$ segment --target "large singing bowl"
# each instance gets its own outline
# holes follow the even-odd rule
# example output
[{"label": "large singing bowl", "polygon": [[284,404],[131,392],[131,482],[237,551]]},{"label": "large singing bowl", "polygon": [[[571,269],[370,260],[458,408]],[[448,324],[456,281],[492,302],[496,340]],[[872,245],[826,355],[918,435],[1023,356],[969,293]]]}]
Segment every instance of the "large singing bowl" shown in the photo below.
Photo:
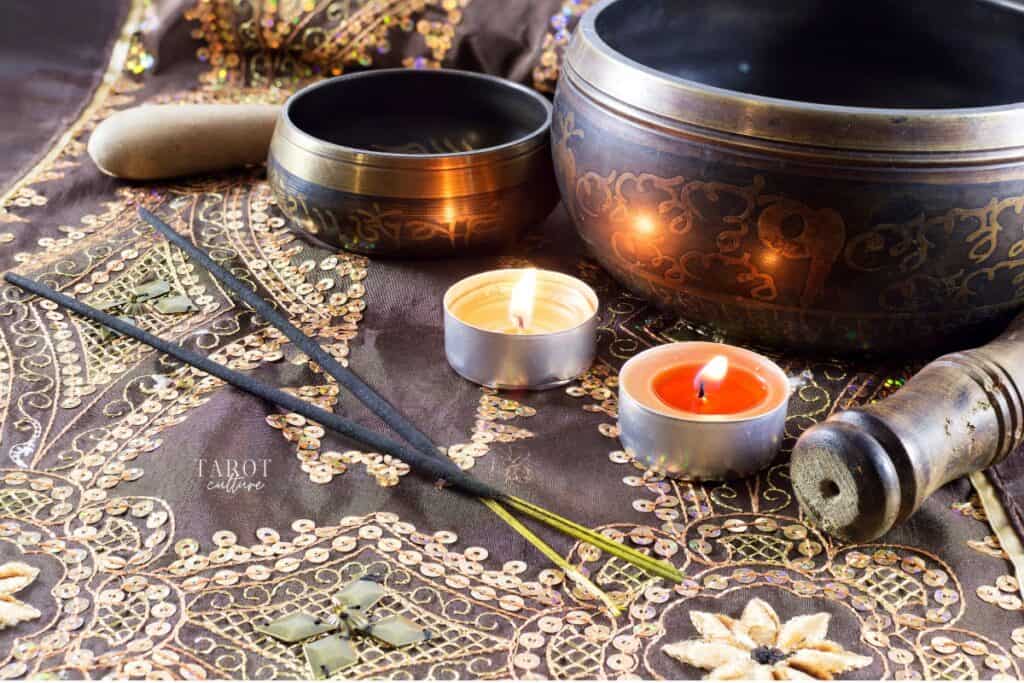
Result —
[{"label": "large singing bowl", "polygon": [[563,197],[582,238],[602,265],[634,292],[734,338],[829,351],[927,351],[965,343],[995,327],[1024,302],[1024,104],[1024,5],[1008,0],[859,0],[605,0],[585,14],[569,47],[556,94],[552,136],[556,172]]}]

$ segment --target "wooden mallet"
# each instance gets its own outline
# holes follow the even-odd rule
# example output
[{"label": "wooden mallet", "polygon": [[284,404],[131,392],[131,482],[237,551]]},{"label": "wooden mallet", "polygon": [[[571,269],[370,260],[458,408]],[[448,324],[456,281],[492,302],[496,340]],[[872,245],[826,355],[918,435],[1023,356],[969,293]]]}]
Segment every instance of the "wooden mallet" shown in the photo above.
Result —
[{"label": "wooden mallet", "polygon": [[864,407],[839,412],[807,430],[796,443],[791,462],[792,483],[801,507],[814,524],[833,535],[858,542],[876,539],[912,515],[932,492],[954,479],[999,463],[1024,442],[1024,314],[1017,317],[1000,337],[984,346],[943,356],[923,368],[891,397]]}]

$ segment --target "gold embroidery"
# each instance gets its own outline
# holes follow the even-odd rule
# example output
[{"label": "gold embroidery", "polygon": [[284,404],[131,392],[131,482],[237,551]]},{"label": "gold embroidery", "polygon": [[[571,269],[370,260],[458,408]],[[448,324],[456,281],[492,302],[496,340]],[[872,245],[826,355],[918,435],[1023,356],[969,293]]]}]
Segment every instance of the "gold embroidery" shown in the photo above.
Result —
[{"label": "gold embroidery", "polygon": [[554,92],[565,51],[568,45],[572,31],[580,16],[592,5],[594,0],[565,0],[557,12],[550,17],[548,29],[541,46],[541,54],[532,72],[533,87],[543,92]]},{"label": "gold embroidery", "polygon": [[961,514],[979,521],[987,521],[987,517],[983,506],[977,494],[974,494],[966,501],[954,503],[950,507]]},{"label": "gold embroidery", "polygon": [[997,577],[995,585],[981,584],[976,591],[978,597],[984,602],[997,605],[1004,610],[1013,611],[1018,611],[1024,608],[1024,604],[1020,596],[1020,587],[1016,577],[1008,574]]},{"label": "gold embroidery", "polygon": [[482,394],[476,410],[476,417],[470,442],[454,444],[445,449],[445,453],[461,468],[465,470],[472,468],[477,460],[490,452],[492,443],[512,443],[520,440],[532,438],[534,433],[507,423],[520,417],[527,418],[537,414],[535,409],[518,401],[508,398],[501,398],[496,390],[481,388]]},{"label": "gold embroidery", "polygon": [[339,75],[350,69],[370,67],[391,52],[393,43],[407,43],[413,38],[422,42],[425,48],[420,56],[403,58],[402,65],[417,68],[438,68],[452,46],[456,29],[470,0],[442,0],[428,3],[405,0],[315,2],[298,0],[200,0],[184,16],[195,24],[192,35],[206,44],[196,51],[199,61],[209,64],[209,70],[201,76],[201,82],[216,88],[253,86],[279,92],[289,90],[322,77]]}]

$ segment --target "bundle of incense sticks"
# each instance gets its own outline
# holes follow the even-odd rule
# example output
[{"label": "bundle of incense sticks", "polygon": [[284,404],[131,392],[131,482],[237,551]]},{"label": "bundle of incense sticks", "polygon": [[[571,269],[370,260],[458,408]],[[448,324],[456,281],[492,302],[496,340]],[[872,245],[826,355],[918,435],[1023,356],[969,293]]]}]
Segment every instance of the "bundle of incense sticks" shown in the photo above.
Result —
[{"label": "bundle of incense sticks", "polygon": [[6,274],[5,279],[23,289],[60,305],[220,379],[246,392],[278,405],[374,449],[398,457],[419,473],[440,480],[463,492],[476,497],[511,528],[585,589],[603,602],[611,612],[618,614],[621,608],[579,570],[527,528],[505,508],[511,508],[563,534],[596,547],[655,576],[679,583],[683,577],[676,568],[534,504],[500,490],[465,473],[442,455],[440,449],[403,415],[353,372],[339,363],[318,344],[293,325],[266,301],[199,249],[146,209],[139,208],[140,216],[203,267],[272,325],[278,329],[314,362],[349,391],[405,440],[406,444],[397,442],[294,396],[215,362],[206,357],[148,333],[126,321],[91,307],[42,284],[13,273]]}]

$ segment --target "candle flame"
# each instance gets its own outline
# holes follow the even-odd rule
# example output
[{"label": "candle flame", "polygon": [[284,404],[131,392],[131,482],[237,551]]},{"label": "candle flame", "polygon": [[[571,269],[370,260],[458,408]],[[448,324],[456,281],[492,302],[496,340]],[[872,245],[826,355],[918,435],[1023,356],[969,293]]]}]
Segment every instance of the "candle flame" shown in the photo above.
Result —
[{"label": "candle flame", "polygon": [[535,268],[525,269],[523,274],[512,290],[509,306],[509,317],[518,330],[524,330],[530,327],[533,317],[535,303],[537,272]]},{"label": "candle flame", "polygon": [[696,375],[694,379],[694,389],[697,391],[700,398],[704,398],[707,390],[717,388],[725,377],[728,371],[729,364],[727,356],[719,355],[712,358]]}]

